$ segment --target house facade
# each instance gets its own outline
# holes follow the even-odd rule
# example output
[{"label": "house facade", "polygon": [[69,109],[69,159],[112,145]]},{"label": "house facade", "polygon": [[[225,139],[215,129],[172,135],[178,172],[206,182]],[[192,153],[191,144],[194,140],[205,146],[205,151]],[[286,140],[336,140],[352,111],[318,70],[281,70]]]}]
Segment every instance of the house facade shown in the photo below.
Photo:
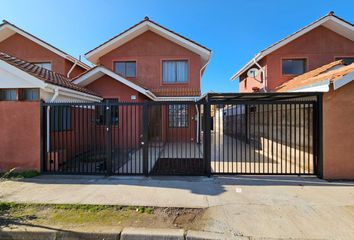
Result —
[{"label": "house facade", "polygon": [[322,104],[323,112],[323,176],[327,179],[354,179],[354,163],[353,158],[354,152],[353,148],[354,142],[353,138],[354,132],[354,125],[352,121],[354,117],[354,97],[353,93],[354,89],[354,63],[348,65],[344,60],[338,60],[315,69],[292,79],[284,83],[277,88],[277,92],[323,92],[323,100]]},{"label": "house facade", "polygon": [[[45,155],[48,160],[47,166],[68,164],[71,158],[78,157],[72,153],[94,147],[77,139],[84,128],[93,128],[95,133],[89,137],[96,139],[95,147],[102,147],[106,130],[105,111],[100,105],[87,110],[92,118],[85,123],[80,122],[81,106],[76,106],[55,110],[48,107],[46,113],[39,113],[40,100],[48,103],[63,102],[78,103],[111,102],[132,103],[171,101],[175,104],[150,106],[148,114],[151,124],[149,128],[149,140],[161,144],[171,141],[184,141],[197,143],[200,116],[197,104],[179,104],[179,102],[195,102],[200,96],[200,81],[211,55],[210,50],[146,18],[144,20],[88,52],[85,57],[95,66],[91,68],[80,61],[12,24],[5,21],[0,27],[0,121],[9,123],[9,127],[1,130],[3,136],[11,136],[1,140],[0,158],[9,160],[0,162],[0,172],[16,167],[22,170],[31,169],[40,170],[39,156],[40,152],[40,114],[44,115],[48,125],[44,133],[47,149]],[[138,125],[142,118],[142,108],[134,107],[114,106],[112,110],[112,137],[125,139],[118,147],[140,147],[142,132],[142,127],[133,134],[126,131]],[[35,116],[26,122],[23,128],[16,128],[25,115],[5,115],[11,109],[27,108],[23,112],[29,119],[32,112]],[[23,151],[17,151],[16,143],[21,135],[28,129],[23,144],[26,146]],[[70,138],[75,146],[63,148],[62,144]],[[173,132],[179,132],[178,137],[171,137]],[[24,158],[24,154],[28,154],[28,158]]]},{"label": "house facade", "polygon": [[[283,83],[297,76],[337,60],[343,59],[348,63],[354,62],[354,26],[350,23],[336,16],[331,11],[329,14],[304,27],[298,31],[263,50],[259,53],[232,76],[231,80],[239,79],[239,88],[240,92],[256,92],[258,91],[271,92]],[[255,69],[257,73],[256,76],[248,74],[249,69]]]},{"label": "house facade", "polygon": [[2,52],[34,64],[63,75],[69,78],[73,78],[91,68],[84,63],[70,55],[46,42],[22,29],[7,21],[4,21],[0,26],[0,51]]}]

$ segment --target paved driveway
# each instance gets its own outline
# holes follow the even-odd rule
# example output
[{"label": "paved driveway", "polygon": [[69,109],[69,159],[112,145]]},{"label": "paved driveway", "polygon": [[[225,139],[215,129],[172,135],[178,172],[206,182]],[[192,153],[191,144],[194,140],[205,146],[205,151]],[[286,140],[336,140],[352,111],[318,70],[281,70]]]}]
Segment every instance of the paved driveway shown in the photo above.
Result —
[{"label": "paved driveway", "polygon": [[75,203],[100,204],[138,205],[168,207],[193,207],[208,208],[201,221],[205,224],[202,230],[217,232],[225,232],[237,235],[272,238],[313,239],[354,239],[354,182],[328,182],[312,177],[296,177],[240,176],[236,177],[192,178],[185,177],[181,178],[155,178],[111,177],[41,176],[33,179],[18,181],[8,181],[0,183],[0,200],[5,201],[46,203]]}]

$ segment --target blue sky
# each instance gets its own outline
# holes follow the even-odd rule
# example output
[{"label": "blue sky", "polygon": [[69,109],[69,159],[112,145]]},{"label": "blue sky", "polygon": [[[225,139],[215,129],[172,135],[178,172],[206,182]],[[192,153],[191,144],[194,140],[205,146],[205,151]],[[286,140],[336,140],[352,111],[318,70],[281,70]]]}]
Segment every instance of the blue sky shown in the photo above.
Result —
[{"label": "blue sky", "polygon": [[76,57],[82,55],[96,46],[140,21],[146,16],[162,25],[207,47],[212,49],[212,59],[202,79],[202,91],[233,92],[238,91],[238,85],[236,81],[231,81],[229,77],[258,52],[269,45],[275,42],[333,10],[335,14],[349,21],[354,23],[354,1],[343,0],[321,1],[310,0],[282,1],[269,0],[265,1],[209,0],[181,0],[177,1],[161,0],[152,0],[146,1],[140,0],[96,0],[79,1],[71,0],[50,1],[33,0],[29,1],[1,0],[0,19],[5,19],[13,23],[57,47]]}]

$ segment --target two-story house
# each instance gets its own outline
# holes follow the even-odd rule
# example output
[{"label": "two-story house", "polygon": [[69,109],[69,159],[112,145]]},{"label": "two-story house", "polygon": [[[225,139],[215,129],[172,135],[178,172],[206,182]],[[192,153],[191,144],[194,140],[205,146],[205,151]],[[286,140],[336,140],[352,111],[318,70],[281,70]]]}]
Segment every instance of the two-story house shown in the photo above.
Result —
[{"label": "two-story house", "polygon": [[[79,115],[84,108],[76,106],[54,111],[49,106],[44,113],[40,111],[40,101],[49,102],[88,102],[111,101],[140,103],[148,101],[174,101],[169,105],[156,105],[149,107],[149,142],[154,141],[159,145],[167,141],[185,141],[191,143],[198,142],[200,125],[200,111],[197,104],[184,104],[198,100],[200,93],[200,82],[211,55],[210,50],[146,18],[144,20],[86,53],[85,57],[95,66],[90,69],[87,65],[58,49],[10,23],[4,22],[0,27],[0,122],[6,126],[0,129],[0,135],[7,136],[0,139],[0,160],[0,171],[17,167],[24,169],[39,169],[41,116],[45,118],[48,126],[43,133],[46,139],[48,161],[60,155],[66,161],[69,157],[74,157],[72,149],[85,149],[90,145],[77,138],[77,130],[90,125],[94,130],[95,146],[102,147],[105,141],[103,137],[106,130],[106,110],[100,104],[92,108],[86,123],[81,123]],[[114,138],[125,139],[119,143],[128,148],[141,143],[142,129],[139,123],[143,114],[141,105],[126,107],[122,106],[113,107],[111,124]],[[63,136],[70,136],[74,147],[63,147],[60,143]],[[17,148],[19,143],[22,147],[20,152]],[[134,129],[134,133],[126,131]],[[6,114],[10,112],[17,114]],[[54,165],[59,163],[54,161]]]},{"label": "two-story house", "polygon": [[285,82],[293,78],[306,72],[320,67],[331,62],[342,59],[348,64],[354,61],[354,25],[336,16],[331,11],[330,13],[311,23],[303,28],[263,50],[257,54],[231,77],[232,80],[239,79],[239,92],[255,92],[259,91],[272,92],[279,86]]},{"label": "two-story house", "polygon": [[[172,31],[147,18],[107,41],[85,54],[86,58],[97,66],[73,79],[73,83],[97,93],[106,100],[125,102],[164,101],[196,101],[201,93],[200,88],[201,78],[208,63],[212,52],[207,48]],[[155,127],[152,131],[157,141],[167,138],[168,132],[176,128],[183,132],[183,138],[192,142],[196,141],[196,125],[198,109],[190,106],[181,104],[182,105],[171,105],[168,110],[164,107],[155,107],[150,109],[150,120]]]}]

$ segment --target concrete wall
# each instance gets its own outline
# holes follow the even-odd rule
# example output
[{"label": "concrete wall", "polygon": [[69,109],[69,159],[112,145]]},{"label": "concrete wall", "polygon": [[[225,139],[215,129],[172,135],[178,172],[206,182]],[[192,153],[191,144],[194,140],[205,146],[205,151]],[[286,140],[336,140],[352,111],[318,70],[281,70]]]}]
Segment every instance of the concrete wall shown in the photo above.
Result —
[{"label": "concrete wall", "polygon": [[40,170],[40,102],[12,102],[2,101],[0,104],[0,121],[1,125],[0,130],[0,172],[6,171],[13,168],[17,168],[18,171],[29,170]]},{"label": "concrete wall", "polygon": [[[66,75],[70,69],[73,65],[72,62],[60,56],[45,48],[26,38],[21,35],[16,33],[8,38],[1,42],[0,43],[0,51],[7,53],[11,55],[30,62],[51,62],[52,66],[52,71]],[[72,73],[70,77],[72,78],[85,71],[86,70],[80,67],[81,66],[76,66]]]},{"label": "concrete wall", "polygon": [[[147,31],[125,44],[101,57],[98,65],[102,65],[113,70],[113,63],[116,61],[136,61],[137,71],[137,77],[128,79],[139,84],[140,84],[149,89],[163,87],[165,88],[188,87],[200,89],[200,78],[201,60],[200,56],[154,33],[150,31]],[[189,64],[189,78],[188,83],[172,84],[166,84],[162,83],[162,60],[188,60]]]},{"label": "concrete wall", "polygon": [[[266,65],[268,90],[273,90],[284,82],[295,77],[297,75],[290,75],[282,76],[282,59],[294,59],[299,58],[307,60],[307,71],[312,70],[331,62],[335,61],[336,57],[354,57],[354,42],[324,27],[320,26],[273,52],[266,56],[265,63],[260,62],[261,66]],[[240,92],[252,92],[252,86],[259,86],[259,83],[255,80],[250,79],[247,83],[247,87],[245,88],[243,83],[241,82],[240,87]],[[246,77],[243,74],[240,78],[241,81]]]},{"label": "concrete wall", "polygon": [[329,92],[324,94],[323,105],[323,145],[324,179],[354,179],[354,102],[354,81],[334,91],[332,90]]}]

